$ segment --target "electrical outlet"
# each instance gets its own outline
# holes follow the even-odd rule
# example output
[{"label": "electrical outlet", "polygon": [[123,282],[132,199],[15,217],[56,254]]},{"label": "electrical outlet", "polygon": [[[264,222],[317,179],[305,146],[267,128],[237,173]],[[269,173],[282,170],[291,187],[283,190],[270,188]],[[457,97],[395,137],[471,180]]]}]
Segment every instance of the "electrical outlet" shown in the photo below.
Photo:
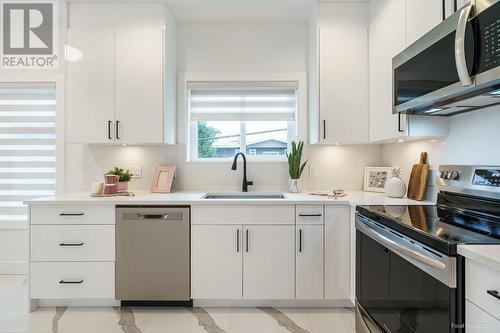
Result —
[{"label": "electrical outlet", "polygon": [[312,178],[316,178],[317,176],[317,168],[315,164],[310,164],[309,167],[309,176]]},{"label": "electrical outlet", "polygon": [[127,166],[126,169],[128,169],[132,174],[132,178],[141,178],[142,176],[142,166]]}]

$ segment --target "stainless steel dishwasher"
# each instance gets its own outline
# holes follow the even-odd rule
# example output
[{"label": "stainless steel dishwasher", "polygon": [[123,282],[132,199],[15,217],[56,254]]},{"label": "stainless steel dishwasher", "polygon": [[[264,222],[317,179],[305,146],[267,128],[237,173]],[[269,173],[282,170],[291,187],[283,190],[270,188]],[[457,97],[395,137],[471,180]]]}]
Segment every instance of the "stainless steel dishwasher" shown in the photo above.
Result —
[{"label": "stainless steel dishwasher", "polygon": [[163,305],[167,306],[172,305],[188,306],[192,305],[190,297],[190,207],[154,206],[116,206],[116,299],[121,301],[121,305]]}]

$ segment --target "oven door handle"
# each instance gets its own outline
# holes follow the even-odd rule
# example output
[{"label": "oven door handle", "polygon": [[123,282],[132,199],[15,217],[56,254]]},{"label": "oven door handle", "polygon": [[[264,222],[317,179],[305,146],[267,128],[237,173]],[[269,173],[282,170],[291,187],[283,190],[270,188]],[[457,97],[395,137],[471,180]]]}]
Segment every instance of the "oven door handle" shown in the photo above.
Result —
[{"label": "oven door handle", "polygon": [[472,84],[472,80],[469,74],[467,67],[465,45],[466,31],[468,20],[470,16],[473,6],[469,5],[463,9],[460,14],[459,19],[456,30],[455,41],[455,59],[456,67],[461,84],[464,87],[468,86]]},{"label": "oven door handle", "polygon": [[383,245],[387,246],[392,250],[396,252],[400,252],[424,264],[437,269],[444,270],[448,267],[445,264],[437,260],[413,250],[406,247],[380,234],[374,230],[364,223],[360,221],[359,225],[361,225],[363,229],[362,232],[375,239],[379,241]]}]

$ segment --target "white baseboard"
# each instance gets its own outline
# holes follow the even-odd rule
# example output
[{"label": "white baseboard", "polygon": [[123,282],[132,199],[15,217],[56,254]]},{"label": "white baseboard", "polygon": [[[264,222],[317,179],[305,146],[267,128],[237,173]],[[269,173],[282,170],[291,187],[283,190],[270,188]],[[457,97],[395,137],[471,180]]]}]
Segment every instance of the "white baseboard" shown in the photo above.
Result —
[{"label": "white baseboard", "polygon": [[103,307],[116,306],[120,306],[120,302],[113,299],[41,299],[37,301],[39,307],[53,307],[58,306],[79,307]]},{"label": "white baseboard", "polygon": [[294,308],[329,308],[344,307],[351,308],[355,306],[350,299],[344,300],[193,300],[193,306],[198,307],[271,307]]},{"label": "white baseboard", "polygon": [[24,275],[28,274],[28,264],[27,262],[19,261],[0,261],[0,275]]}]

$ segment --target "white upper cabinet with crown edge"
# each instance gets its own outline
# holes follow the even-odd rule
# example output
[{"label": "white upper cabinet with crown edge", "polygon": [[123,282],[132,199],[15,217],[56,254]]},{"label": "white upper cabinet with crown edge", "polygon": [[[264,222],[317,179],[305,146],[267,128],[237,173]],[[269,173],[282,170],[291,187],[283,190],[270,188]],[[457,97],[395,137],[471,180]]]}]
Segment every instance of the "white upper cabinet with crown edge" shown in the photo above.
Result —
[{"label": "white upper cabinet with crown edge", "polygon": [[431,5],[422,5],[416,0],[371,0],[369,4],[369,101],[370,127],[370,142],[385,142],[397,139],[405,139],[412,140],[447,136],[448,132],[448,118],[392,114],[393,84],[392,86],[392,58],[402,51],[410,44],[422,36],[442,21],[442,2],[438,7],[435,0],[424,0]]},{"label": "white upper cabinet with crown edge", "polygon": [[309,140],[311,144],[356,143],[368,143],[368,26],[368,7],[366,3],[360,2],[352,3],[321,3],[316,6],[311,18],[309,28],[309,127]]},{"label": "white upper cabinet with crown edge", "polygon": [[164,43],[164,31],[159,27],[149,29],[68,29],[68,44],[77,51],[72,59],[68,53],[67,60],[68,122],[68,141],[72,143],[95,144],[115,143],[140,144],[176,143],[167,141],[164,131],[174,130],[175,124],[164,124],[165,112],[176,112],[176,110],[164,110],[164,75],[164,60],[165,56]]}]

